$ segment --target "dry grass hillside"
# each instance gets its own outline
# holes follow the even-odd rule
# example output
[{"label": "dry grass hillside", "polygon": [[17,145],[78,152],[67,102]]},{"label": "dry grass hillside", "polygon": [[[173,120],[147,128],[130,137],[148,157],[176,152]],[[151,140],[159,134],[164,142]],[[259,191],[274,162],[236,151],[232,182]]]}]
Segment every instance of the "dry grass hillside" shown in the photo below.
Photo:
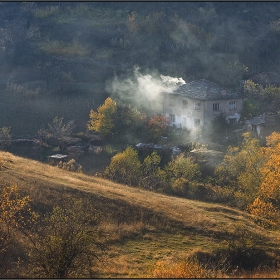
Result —
[{"label": "dry grass hillside", "polygon": [[106,261],[97,265],[96,269],[100,277],[144,277],[158,260],[174,259],[194,254],[198,257],[202,257],[214,259],[213,251],[218,249],[227,248],[230,239],[237,247],[241,238],[247,242],[242,248],[248,246],[247,241],[253,242],[255,253],[259,252],[268,260],[275,260],[277,255],[277,232],[265,230],[255,224],[251,216],[239,210],[216,204],[207,203],[169,196],[111,182],[100,178],[79,173],[66,171],[53,166],[28,159],[18,157],[6,152],[0,152],[1,167],[0,172],[0,181],[2,186],[17,185],[23,194],[28,194],[31,198],[34,209],[40,212],[49,210],[55,205],[72,196],[90,200],[101,214],[101,220],[100,229],[106,234],[109,246],[105,257]]}]

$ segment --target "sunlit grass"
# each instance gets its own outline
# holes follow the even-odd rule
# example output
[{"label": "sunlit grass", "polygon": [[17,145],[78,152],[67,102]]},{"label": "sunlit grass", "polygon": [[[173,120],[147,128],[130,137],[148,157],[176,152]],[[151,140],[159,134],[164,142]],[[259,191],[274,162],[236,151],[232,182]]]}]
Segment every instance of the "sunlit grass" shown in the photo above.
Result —
[{"label": "sunlit grass", "polygon": [[[90,176],[80,173],[72,172],[32,160],[22,158],[6,152],[0,152],[0,157],[6,168],[0,170],[1,185],[17,185],[24,194],[29,194],[34,204],[41,212],[51,208],[71,196],[90,199],[101,214],[100,229],[106,238],[109,246],[105,255],[105,263],[98,263],[96,267],[100,277],[147,277],[149,269],[154,268],[158,261],[165,263],[167,257],[173,258],[179,255],[190,257],[200,252],[207,252],[212,253],[214,249],[226,247],[225,238],[236,231],[236,222],[247,232],[252,233],[266,241],[259,245],[270,251],[276,248],[277,233],[267,231],[255,225],[250,215],[236,209],[216,204],[212,204],[169,196],[115,183],[95,176]],[[254,274],[261,273],[265,275],[275,275],[275,271],[263,270]]]}]

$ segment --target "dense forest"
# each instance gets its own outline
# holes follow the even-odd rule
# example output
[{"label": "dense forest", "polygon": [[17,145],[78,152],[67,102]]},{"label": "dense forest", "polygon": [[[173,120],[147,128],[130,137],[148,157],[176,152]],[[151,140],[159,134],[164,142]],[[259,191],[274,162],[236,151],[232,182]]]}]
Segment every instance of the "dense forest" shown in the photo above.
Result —
[{"label": "dense forest", "polygon": [[[0,187],[0,277],[45,277],[49,278],[139,276],[165,278],[258,276],[259,271],[263,277],[279,275],[279,226],[280,90],[280,3],[276,2],[0,2]],[[239,94],[243,99],[240,122],[230,125],[221,113],[208,128],[202,127],[195,132],[168,126],[169,119],[158,110],[157,104],[147,104],[145,97],[158,94],[177,85],[201,79],[208,80]],[[265,114],[275,117],[272,126],[267,125],[266,137],[257,137],[257,131],[246,131],[246,120]],[[123,265],[123,272],[110,270],[98,261],[106,253],[106,259],[102,262],[118,268],[124,259],[130,266]],[[167,253],[174,257],[164,262],[167,239],[175,246]],[[186,258],[174,258],[175,251],[180,249]],[[147,250],[137,254],[141,246]],[[154,252],[160,253],[154,262]]]},{"label": "dense forest", "polygon": [[[63,117],[67,120],[74,119],[79,130],[84,130],[90,109],[96,109],[109,96],[119,97],[124,92],[129,95],[121,86],[117,88],[112,85],[116,77],[121,81],[135,83],[134,67],[139,67],[140,75],[145,76],[149,75],[158,81],[160,75],[183,79],[186,82],[198,79],[207,79],[223,86],[237,90],[242,86],[242,81],[255,78],[254,82],[279,84],[278,54],[279,42],[279,2],[161,2],[50,2],[1,2],[1,70],[1,114],[0,126],[10,127],[14,135],[34,134],[56,116]],[[270,73],[264,79],[261,73]]]}]

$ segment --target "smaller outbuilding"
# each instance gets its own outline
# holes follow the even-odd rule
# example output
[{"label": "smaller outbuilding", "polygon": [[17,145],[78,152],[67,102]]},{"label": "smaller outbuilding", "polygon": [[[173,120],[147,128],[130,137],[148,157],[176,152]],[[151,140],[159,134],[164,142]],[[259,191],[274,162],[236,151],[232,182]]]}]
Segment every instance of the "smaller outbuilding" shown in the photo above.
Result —
[{"label": "smaller outbuilding", "polygon": [[276,121],[274,113],[267,112],[259,116],[258,116],[246,121],[246,127],[247,131],[251,132],[253,136],[259,138],[260,140],[265,141],[266,137],[272,133],[274,131],[279,131],[279,126]]},{"label": "smaller outbuilding", "polygon": [[66,155],[60,154],[56,154],[54,155],[48,156],[48,160],[50,164],[57,164],[61,161],[64,161],[70,156]]}]

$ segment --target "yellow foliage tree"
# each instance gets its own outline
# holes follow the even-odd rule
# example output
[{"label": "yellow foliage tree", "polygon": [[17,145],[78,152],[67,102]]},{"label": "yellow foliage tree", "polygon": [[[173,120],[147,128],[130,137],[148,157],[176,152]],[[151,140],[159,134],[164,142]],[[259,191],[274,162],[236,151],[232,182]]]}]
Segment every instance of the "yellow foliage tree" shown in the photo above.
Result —
[{"label": "yellow foliage tree", "polygon": [[[9,277],[13,276],[13,267],[17,259],[18,250],[15,250],[20,231],[27,227],[28,223],[32,221],[33,214],[30,208],[30,199],[28,196],[24,197],[20,197],[17,187],[5,187],[0,194],[0,277]],[[31,216],[28,214],[32,214]]]},{"label": "yellow foliage tree", "polygon": [[263,217],[269,220],[272,225],[276,226],[280,226],[280,133],[274,132],[267,138],[267,147],[264,148],[264,155],[267,160],[261,170],[262,177],[263,175],[263,180],[260,186],[257,197],[255,199],[248,207],[249,211],[254,215]]},{"label": "yellow foliage tree", "polygon": [[109,97],[105,100],[105,101],[103,105],[99,106],[96,113],[94,110],[91,110],[89,115],[90,119],[87,126],[88,130],[97,132],[104,135],[108,135],[112,130],[114,126],[113,119],[113,117],[116,111],[117,107],[116,102]]},{"label": "yellow foliage tree", "polygon": [[262,181],[262,175],[260,171],[264,163],[264,158],[263,149],[260,145],[259,141],[255,138],[251,137],[250,133],[243,133],[244,140],[240,147],[229,147],[228,151],[223,160],[221,164],[217,167],[215,171],[215,175],[217,179],[217,183],[224,187],[231,189],[234,193],[235,200],[239,207],[243,208],[253,201],[257,193],[259,188]]},{"label": "yellow foliage tree", "polygon": [[127,149],[122,152],[115,155],[111,160],[110,165],[106,168],[104,173],[105,177],[112,180],[117,182],[126,184],[136,186],[139,184],[139,180],[141,175],[141,163],[138,158],[138,154],[136,150],[135,151],[132,147],[128,147]]}]

